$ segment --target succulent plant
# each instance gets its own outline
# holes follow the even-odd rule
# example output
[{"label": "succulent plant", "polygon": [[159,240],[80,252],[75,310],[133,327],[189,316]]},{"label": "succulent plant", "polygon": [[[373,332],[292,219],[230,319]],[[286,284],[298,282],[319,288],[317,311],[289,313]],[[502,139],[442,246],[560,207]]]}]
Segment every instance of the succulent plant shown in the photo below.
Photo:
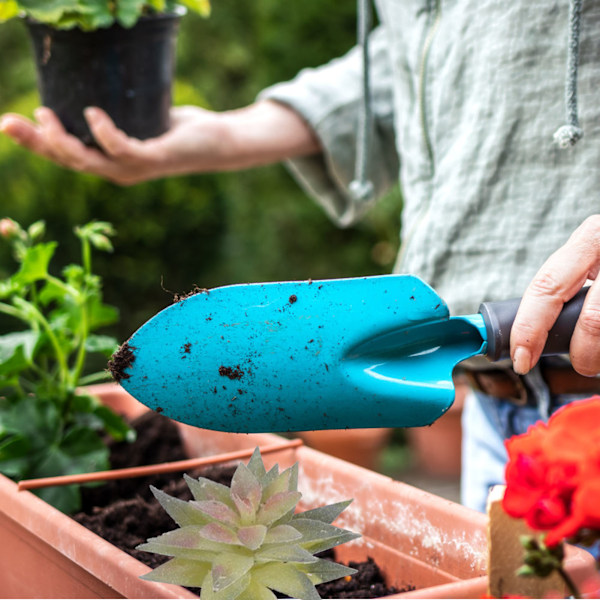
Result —
[{"label": "succulent plant", "polygon": [[336,527],[332,523],[352,500],[337,503],[294,514],[302,493],[297,491],[298,463],[280,473],[277,465],[267,472],[257,447],[247,466],[241,462],[234,473],[230,488],[202,477],[196,479],[184,476],[194,498],[188,502],[173,497],[153,487],[155,497],[180,528],[150,539],[136,549],[173,557],[169,561],[143,576],[144,579],[201,588],[201,600],[270,600],[276,598],[274,591],[303,600],[320,599],[315,585],[354,574],[355,570],[314,555],[361,536],[353,532]]}]

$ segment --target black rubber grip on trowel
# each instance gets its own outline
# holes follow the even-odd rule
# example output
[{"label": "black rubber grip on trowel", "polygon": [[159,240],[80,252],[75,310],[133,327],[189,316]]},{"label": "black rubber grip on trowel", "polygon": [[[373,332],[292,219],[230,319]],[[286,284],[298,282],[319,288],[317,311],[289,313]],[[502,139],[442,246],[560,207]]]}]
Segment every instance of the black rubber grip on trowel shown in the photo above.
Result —
[{"label": "black rubber grip on trowel", "polygon": [[[483,317],[487,334],[487,351],[486,356],[493,361],[510,358],[510,335],[512,326],[522,298],[508,300],[495,302],[485,302],[480,305],[479,312]],[[585,300],[589,287],[584,287],[572,299],[565,304],[557,320],[549,333],[542,355],[547,356],[568,353],[571,338]]]}]

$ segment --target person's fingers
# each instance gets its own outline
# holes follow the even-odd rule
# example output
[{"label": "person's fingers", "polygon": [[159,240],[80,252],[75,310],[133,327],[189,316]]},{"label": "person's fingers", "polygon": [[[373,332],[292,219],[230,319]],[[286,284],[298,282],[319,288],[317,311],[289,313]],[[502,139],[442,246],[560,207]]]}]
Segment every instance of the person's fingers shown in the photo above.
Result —
[{"label": "person's fingers", "polygon": [[88,153],[92,150],[87,147],[77,138],[66,131],[60,120],[53,111],[45,107],[39,107],[34,113],[36,118],[40,124],[45,141],[52,158],[61,164],[77,171],[87,170],[87,165]]},{"label": "person's fingers", "polygon": [[[517,373],[526,374],[539,360],[549,332],[566,302],[572,298],[583,286],[587,279],[595,279],[600,265],[600,216],[594,216],[587,219],[572,235],[565,245],[558,250],[547,260],[531,282],[523,297],[511,331],[511,354],[514,369]],[[575,338],[575,348],[578,352],[596,337],[596,344],[599,338],[591,334],[592,325],[587,326],[578,324],[579,332]],[[596,292],[589,302],[589,310],[585,308],[580,319],[583,323],[593,320],[594,305],[598,306],[600,303],[594,301]]]},{"label": "person's fingers", "polygon": [[126,135],[123,131],[118,128],[106,112],[96,107],[87,107],[84,112],[86,119],[94,137],[97,142],[107,155],[120,161],[138,162],[148,160],[150,157],[147,149],[148,143]]},{"label": "person's fingers", "polygon": [[573,367],[581,374],[589,376],[594,376],[600,373],[600,280],[597,279],[591,286],[588,292],[571,340],[570,349],[570,356]]},{"label": "person's fingers", "polygon": [[11,113],[5,113],[0,120],[0,131],[13,139],[18,144],[33,152],[49,158],[47,145],[39,127],[31,121],[20,115]]}]

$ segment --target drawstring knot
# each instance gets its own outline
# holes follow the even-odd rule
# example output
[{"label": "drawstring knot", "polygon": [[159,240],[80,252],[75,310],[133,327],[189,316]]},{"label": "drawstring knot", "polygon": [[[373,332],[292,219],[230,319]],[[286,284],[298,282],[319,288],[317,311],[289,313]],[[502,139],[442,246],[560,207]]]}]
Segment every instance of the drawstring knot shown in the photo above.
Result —
[{"label": "drawstring knot", "polygon": [[562,148],[568,148],[574,146],[583,135],[583,130],[579,127],[578,112],[577,85],[577,76],[579,56],[580,24],[581,20],[582,0],[571,0],[569,10],[569,34],[567,64],[567,72],[565,92],[566,110],[566,118],[567,124],[559,128],[554,135],[554,141]]},{"label": "drawstring knot", "polygon": [[574,125],[562,125],[554,134],[553,138],[559,147],[565,149],[574,146],[583,136],[583,131],[581,128]]}]

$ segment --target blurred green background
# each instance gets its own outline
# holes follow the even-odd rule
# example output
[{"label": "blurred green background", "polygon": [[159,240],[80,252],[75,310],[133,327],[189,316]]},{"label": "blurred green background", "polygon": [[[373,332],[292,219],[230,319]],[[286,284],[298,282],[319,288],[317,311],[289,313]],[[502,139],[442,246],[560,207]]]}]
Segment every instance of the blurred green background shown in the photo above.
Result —
[{"label": "blurred green background", "polygon": [[[208,287],[241,282],[336,277],[386,273],[391,270],[398,246],[400,195],[394,190],[356,228],[338,230],[318,207],[304,195],[281,165],[238,173],[181,177],[122,188],[91,176],[72,173],[21,150],[7,138],[0,135],[0,217],[9,216],[26,225],[38,219],[46,220],[49,238],[61,242],[56,269],[75,257],[77,242],[71,234],[73,226],[94,219],[111,221],[118,231],[113,255],[96,255],[95,271],[103,277],[106,301],[119,307],[122,319],[112,332],[122,341],[152,315],[172,302],[173,293],[185,293],[195,286]],[[347,51],[354,43],[356,26],[354,1],[317,0],[289,3],[272,0],[246,3],[232,0],[218,0],[208,21],[191,14],[183,18],[178,44],[176,104],[194,103],[216,109],[238,108],[251,102],[264,86],[293,77],[302,67],[320,64]],[[28,37],[22,23],[14,21],[0,27],[0,112],[15,111],[29,115],[39,103]],[[0,278],[14,268],[6,248],[0,244]]]}]

